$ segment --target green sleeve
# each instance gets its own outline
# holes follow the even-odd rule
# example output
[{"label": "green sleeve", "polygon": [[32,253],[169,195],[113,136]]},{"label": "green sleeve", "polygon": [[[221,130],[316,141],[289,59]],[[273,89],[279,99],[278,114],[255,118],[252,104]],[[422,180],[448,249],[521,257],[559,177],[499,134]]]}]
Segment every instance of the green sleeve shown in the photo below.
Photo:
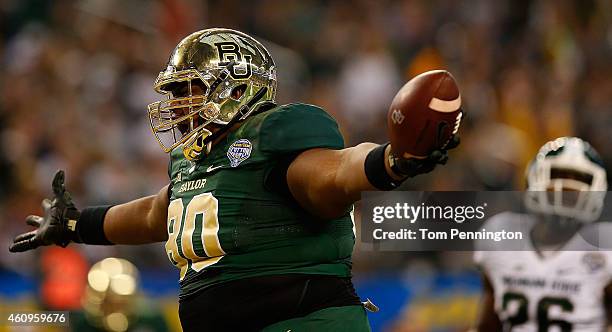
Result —
[{"label": "green sleeve", "polygon": [[344,148],[344,141],[335,119],[322,109],[313,105],[301,104],[289,104],[281,107],[265,118],[260,130],[261,150],[266,153],[277,154],[284,154],[301,151],[312,148],[321,148],[340,149]]}]

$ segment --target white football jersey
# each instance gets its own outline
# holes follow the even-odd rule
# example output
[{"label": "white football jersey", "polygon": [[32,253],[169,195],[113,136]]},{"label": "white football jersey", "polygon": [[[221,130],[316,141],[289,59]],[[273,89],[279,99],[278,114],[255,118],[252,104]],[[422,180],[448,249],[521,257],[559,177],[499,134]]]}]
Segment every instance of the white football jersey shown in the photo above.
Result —
[{"label": "white football jersey", "polygon": [[[488,277],[494,289],[495,309],[504,327],[504,331],[523,332],[564,332],[568,331],[601,332],[606,330],[607,320],[604,305],[604,289],[612,281],[612,251],[600,251],[584,239],[593,236],[612,235],[612,223],[596,223],[586,226],[569,240],[561,250],[542,254],[534,250],[528,231],[523,235],[524,247],[532,250],[514,251],[475,251],[475,261]],[[486,230],[503,229],[508,231],[515,227],[522,229],[531,229],[535,219],[527,215],[506,212],[492,217],[485,225]]]}]

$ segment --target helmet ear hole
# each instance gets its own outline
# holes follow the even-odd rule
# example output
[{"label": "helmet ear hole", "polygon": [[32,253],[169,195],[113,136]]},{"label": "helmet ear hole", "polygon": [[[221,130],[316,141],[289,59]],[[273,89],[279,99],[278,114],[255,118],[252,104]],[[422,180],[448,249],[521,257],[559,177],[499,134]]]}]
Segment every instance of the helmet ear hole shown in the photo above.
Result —
[{"label": "helmet ear hole", "polygon": [[245,93],[246,92],[247,84],[240,84],[232,89],[230,96],[233,99],[238,101],[239,100],[240,100]]}]

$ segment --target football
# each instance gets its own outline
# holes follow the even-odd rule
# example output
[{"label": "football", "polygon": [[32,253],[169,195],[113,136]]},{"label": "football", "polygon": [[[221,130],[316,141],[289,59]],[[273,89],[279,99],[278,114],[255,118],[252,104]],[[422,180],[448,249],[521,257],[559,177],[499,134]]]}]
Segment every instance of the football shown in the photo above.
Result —
[{"label": "football", "polygon": [[443,148],[447,145],[453,134],[458,131],[462,117],[461,98],[458,86],[452,75],[447,70],[433,70],[421,74],[408,81],[398,92],[395,96],[388,111],[388,127],[391,144],[394,154],[405,158],[414,157],[420,158],[425,157],[433,150]]}]

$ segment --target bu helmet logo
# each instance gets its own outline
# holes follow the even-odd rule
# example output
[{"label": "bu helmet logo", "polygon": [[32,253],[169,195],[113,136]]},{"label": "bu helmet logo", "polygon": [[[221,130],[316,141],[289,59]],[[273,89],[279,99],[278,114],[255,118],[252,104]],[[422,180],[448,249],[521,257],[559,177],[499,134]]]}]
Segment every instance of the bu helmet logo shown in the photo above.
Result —
[{"label": "bu helmet logo", "polygon": [[219,62],[219,66],[225,66],[229,64],[232,60],[242,65],[235,65],[231,67],[230,71],[230,75],[235,79],[244,79],[249,78],[252,74],[251,63],[252,59],[252,55],[244,55],[240,52],[240,48],[238,44],[230,41],[231,42],[224,42],[214,43],[218,51],[219,57],[223,62]]}]

